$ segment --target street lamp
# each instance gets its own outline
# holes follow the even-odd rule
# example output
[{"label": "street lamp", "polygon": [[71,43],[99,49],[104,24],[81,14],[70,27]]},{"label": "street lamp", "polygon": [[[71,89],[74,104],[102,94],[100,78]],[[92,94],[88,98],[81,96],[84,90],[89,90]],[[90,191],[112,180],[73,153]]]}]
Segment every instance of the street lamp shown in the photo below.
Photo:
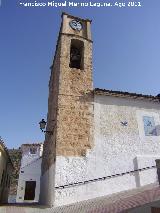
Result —
[{"label": "street lamp", "polygon": [[53,131],[47,131],[45,130],[47,122],[46,124],[46,122],[43,118],[39,123],[41,131],[45,133],[47,133],[51,135],[53,135]]}]

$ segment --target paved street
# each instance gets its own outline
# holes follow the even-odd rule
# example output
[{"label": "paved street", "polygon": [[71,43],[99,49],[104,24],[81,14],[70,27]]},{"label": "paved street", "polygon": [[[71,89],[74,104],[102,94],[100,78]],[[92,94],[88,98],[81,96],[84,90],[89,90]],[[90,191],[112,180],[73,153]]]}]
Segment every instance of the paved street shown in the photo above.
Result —
[{"label": "paved street", "polygon": [[[111,196],[107,196],[90,200],[81,202],[71,205],[61,207],[53,208],[47,208],[43,206],[37,206],[39,205],[31,206],[19,206],[11,205],[0,207],[0,213],[111,213],[126,212],[126,210],[126,209],[133,208],[146,204],[150,202],[154,202],[158,200],[160,200],[160,187],[156,184],[151,184],[144,187],[119,193],[117,193]],[[132,211],[127,211],[127,212],[131,212]]]}]

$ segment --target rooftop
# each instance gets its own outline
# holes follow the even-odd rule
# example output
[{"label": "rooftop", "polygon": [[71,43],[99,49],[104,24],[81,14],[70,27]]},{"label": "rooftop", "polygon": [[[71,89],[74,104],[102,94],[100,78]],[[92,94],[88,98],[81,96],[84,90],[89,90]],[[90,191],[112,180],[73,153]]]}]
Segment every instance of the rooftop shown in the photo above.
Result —
[{"label": "rooftop", "polygon": [[20,145],[23,146],[40,146],[44,143],[33,143],[29,144],[31,143],[28,143]]},{"label": "rooftop", "polygon": [[104,89],[96,88],[94,90],[94,94],[101,95],[111,96],[116,97],[120,97],[129,98],[141,100],[147,100],[155,102],[160,102],[160,95],[155,96],[149,95],[140,94],[127,92],[119,91],[108,90]]}]

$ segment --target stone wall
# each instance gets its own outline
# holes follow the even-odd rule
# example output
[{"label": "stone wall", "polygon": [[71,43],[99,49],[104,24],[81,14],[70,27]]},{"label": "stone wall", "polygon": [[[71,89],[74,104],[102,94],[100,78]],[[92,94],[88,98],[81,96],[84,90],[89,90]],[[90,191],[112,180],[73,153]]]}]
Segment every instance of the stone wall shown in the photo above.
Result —
[{"label": "stone wall", "polygon": [[12,149],[8,150],[9,154],[13,164],[14,168],[14,169],[10,178],[10,188],[8,202],[10,203],[14,203],[16,202],[16,198],[18,185],[19,174],[21,162],[22,152],[21,154],[21,150],[20,148],[18,149]]},{"label": "stone wall", "polygon": [[60,77],[60,83],[58,99],[58,106],[57,129],[56,154],[56,155],[67,156],[81,156],[85,155],[86,151],[91,148],[93,141],[91,137],[92,136],[93,110],[93,105],[92,84],[92,43],[87,41],[84,39],[78,39],[83,41],[85,46],[84,55],[84,70],[75,69],[69,68],[69,58],[70,48],[72,36],[62,35],[62,42],[61,46],[64,46],[61,56],[61,63],[60,70],[61,68]]},{"label": "stone wall", "polygon": [[57,121],[58,103],[59,85],[60,65],[61,49],[60,34],[57,43],[56,52],[54,57],[53,64],[51,67],[51,74],[49,84],[49,90],[48,105],[47,126],[47,131],[51,131],[53,132],[52,136],[51,134],[46,134],[45,136],[45,140],[43,148],[42,167],[42,171],[40,183],[40,203],[43,204],[48,205],[52,205],[54,201],[54,193],[55,171],[56,149],[57,127]]},{"label": "stone wall", "polygon": [[56,123],[57,117],[58,101],[59,85],[60,64],[60,55],[61,47],[60,42],[58,42],[56,51],[54,59],[53,64],[51,67],[51,74],[49,84],[49,89],[48,106],[47,125],[47,130],[49,131],[53,131],[53,135],[47,134],[46,133],[45,140],[43,150],[42,169],[42,175],[49,169],[52,164],[54,164],[56,155],[55,153],[56,135],[56,131],[57,127]]},{"label": "stone wall", "polygon": [[[48,112],[47,125],[47,131],[53,131],[53,135],[48,134],[47,133],[45,139],[42,165],[41,192],[46,191],[46,196],[41,196],[41,201],[50,205],[54,203],[55,196],[54,195],[54,185],[59,181],[55,178],[56,168],[60,166],[57,160],[57,156],[85,156],[88,150],[90,150],[93,146],[93,97],[92,66],[92,45],[89,21],[81,20],[83,24],[82,32],[77,32],[70,28],[69,21],[74,18],[63,14],[63,19],[57,44],[55,56],[53,62],[49,86]],[[73,39],[78,39],[84,43],[83,70],[74,68],[70,68],[70,54],[71,40]]]}]

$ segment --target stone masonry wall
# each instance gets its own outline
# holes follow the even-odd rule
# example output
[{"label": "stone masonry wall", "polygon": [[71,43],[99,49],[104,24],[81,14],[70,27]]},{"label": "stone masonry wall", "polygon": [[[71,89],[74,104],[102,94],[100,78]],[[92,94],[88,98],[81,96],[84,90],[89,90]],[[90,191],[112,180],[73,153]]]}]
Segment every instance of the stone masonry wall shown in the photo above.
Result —
[{"label": "stone masonry wall", "polygon": [[10,178],[11,178],[10,183],[10,190],[9,195],[10,197],[14,197],[14,199],[16,199],[17,191],[18,183],[19,173],[21,162],[22,152],[21,154],[21,149],[10,149],[9,151],[8,149],[10,157],[14,166],[14,169],[12,174]]},{"label": "stone masonry wall", "polygon": [[63,35],[61,41],[62,41],[61,46],[63,46],[63,50],[61,54],[60,69],[60,83],[58,101],[57,131],[56,150],[56,155],[67,156],[84,156],[87,150],[92,148],[93,143],[92,137],[93,113],[93,104],[92,83],[92,42],[86,41],[88,40],[77,38],[84,42],[84,70],[75,69],[69,67],[71,39],[76,37]]},{"label": "stone masonry wall", "polygon": [[[58,156],[67,157],[83,157],[86,155],[87,151],[92,149],[93,145],[93,96],[92,73],[92,43],[90,35],[90,25],[88,21],[83,20],[83,25],[82,32],[77,32],[72,29],[72,34],[70,31],[69,20],[73,19],[73,17],[68,17],[67,15],[63,15],[62,19],[63,19],[57,44],[56,52],[53,63],[49,85],[48,113],[47,124],[47,131],[53,131],[53,135],[48,134],[46,133],[44,146],[42,166],[41,189],[41,196],[40,200],[42,204],[54,205],[55,195],[54,185],[57,185],[56,173],[58,168],[64,165],[59,165]],[[76,39],[81,40],[84,44],[83,70],[72,68],[70,68],[70,48],[72,39]],[[42,196],[44,192],[45,196]]]},{"label": "stone masonry wall", "polygon": [[60,52],[61,46],[60,48],[60,43],[57,44],[57,49],[55,55],[54,62],[53,60],[53,65],[51,68],[51,73],[49,85],[49,89],[48,106],[47,126],[47,128],[48,131],[53,131],[53,135],[46,134],[45,139],[43,152],[42,167],[42,175],[45,173],[55,161],[55,153],[56,129],[56,125],[55,121],[57,120],[57,116],[58,100],[59,81],[60,65]]}]

